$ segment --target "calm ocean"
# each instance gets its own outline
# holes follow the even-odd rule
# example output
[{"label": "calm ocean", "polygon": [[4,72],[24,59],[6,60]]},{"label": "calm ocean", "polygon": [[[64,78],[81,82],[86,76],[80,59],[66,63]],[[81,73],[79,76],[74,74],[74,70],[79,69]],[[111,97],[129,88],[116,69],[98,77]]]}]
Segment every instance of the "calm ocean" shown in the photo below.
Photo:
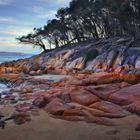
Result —
[{"label": "calm ocean", "polygon": [[1,63],[14,60],[22,59],[27,58],[33,56],[30,54],[17,53],[5,52],[0,52],[0,63]]}]

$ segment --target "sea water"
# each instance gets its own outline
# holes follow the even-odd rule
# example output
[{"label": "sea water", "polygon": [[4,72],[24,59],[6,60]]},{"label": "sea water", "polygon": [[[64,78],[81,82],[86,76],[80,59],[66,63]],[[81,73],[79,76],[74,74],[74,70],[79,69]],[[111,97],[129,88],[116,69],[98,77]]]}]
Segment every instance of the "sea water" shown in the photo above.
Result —
[{"label": "sea water", "polygon": [[0,52],[0,63],[6,62],[14,60],[22,59],[27,58],[32,56],[32,54],[28,54],[18,53],[14,53],[4,52]]}]

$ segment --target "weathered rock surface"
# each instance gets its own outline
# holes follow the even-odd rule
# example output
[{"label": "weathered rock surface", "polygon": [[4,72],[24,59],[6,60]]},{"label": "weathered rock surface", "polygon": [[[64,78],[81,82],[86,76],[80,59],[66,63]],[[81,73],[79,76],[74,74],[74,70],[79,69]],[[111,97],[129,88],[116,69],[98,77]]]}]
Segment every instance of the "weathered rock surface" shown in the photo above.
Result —
[{"label": "weathered rock surface", "polygon": [[[1,102],[6,103],[16,99],[19,100],[15,106],[16,112],[14,119],[17,124],[21,124],[29,120],[30,120],[32,110],[36,109],[34,107],[42,108],[48,113],[52,115],[57,118],[73,121],[82,121],[89,122],[106,125],[115,125],[114,120],[119,118],[123,118],[133,113],[140,114],[140,80],[139,53],[134,53],[138,51],[129,49],[131,43],[128,43],[128,39],[123,38],[120,42],[119,38],[115,38],[112,40],[103,40],[98,42],[92,42],[83,47],[72,47],[63,49],[59,48],[55,50],[35,56],[29,59],[14,61],[16,62],[5,63],[0,65],[0,69],[1,77],[11,80],[12,88],[8,94],[7,92]],[[69,74],[73,75],[69,78],[55,82],[40,78],[33,78],[32,75],[38,75],[43,74],[49,72],[63,74]],[[18,103],[21,101],[27,101],[30,103]],[[94,45],[97,49],[93,49]],[[93,51],[94,56],[91,55]],[[89,57],[88,54],[92,56]]]},{"label": "weathered rock surface", "polygon": [[140,100],[140,84],[136,84],[138,85],[129,86],[131,87],[124,88],[112,94],[109,98],[110,101],[116,103],[116,104],[125,105],[131,104]]},{"label": "weathered rock surface", "polygon": [[86,105],[86,106],[98,101],[99,101],[99,98],[88,91],[83,89],[79,89],[78,91],[74,91],[70,93],[71,100],[72,102],[76,102],[82,105]]},{"label": "weathered rock surface", "polygon": [[[28,59],[19,60],[11,62],[7,62],[0,65],[0,73],[6,74],[13,73],[17,74],[22,72],[26,74],[33,75],[38,75],[49,72],[50,71],[59,74],[69,74],[78,72],[82,70],[90,71],[92,72],[96,72],[113,71],[117,69],[117,67],[129,65],[136,69],[139,69],[139,63],[139,58],[140,52],[137,50],[128,48],[133,47],[133,41],[135,41],[131,38],[125,37],[120,38],[118,37],[113,37],[115,38],[105,39],[99,40],[95,42],[95,41],[89,43],[85,43],[84,45],[72,47],[59,48],[39,55],[33,56],[32,58]],[[124,69],[127,70],[131,70],[129,71],[124,71],[127,73],[138,73],[138,71],[133,71],[133,69],[129,67],[128,67]],[[120,40],[124,40],[122,41],[120,43]]]},{"label": "weathered rock surface", "polygon": [[65,110],[69,108],[70,107],[61,100],[59,99],[53,99],[51,102],[46,105],[45,110],[46,111],[51,114],[54,115],[62,115]]}]

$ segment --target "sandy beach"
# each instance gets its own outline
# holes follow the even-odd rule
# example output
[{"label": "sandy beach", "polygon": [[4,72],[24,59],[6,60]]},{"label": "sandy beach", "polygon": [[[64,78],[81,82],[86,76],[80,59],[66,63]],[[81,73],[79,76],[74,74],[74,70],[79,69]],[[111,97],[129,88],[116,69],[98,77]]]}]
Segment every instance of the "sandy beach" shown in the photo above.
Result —
[{"label": "sandy beach", "polygon": [[45,112],[42,109],[39,116],[36,116],[32,117],[32,121],[24,124],[22,125],[16,125],[12,123],[14,122],[9,122],[4,130],[0,130],[0,138],[3,140],[54,140],[140,140],[140,133],[139,131],[135,131],[135,129],[137,125],[140,121],[140,119],[137,115],[133,115],[126,117],[122,119],[118,119],[114,120],[116,124],[115,126],[109,126],[97,125],[92,123],[78,122],[74,122],[66,121],[58,119],[55,119],[51,117]]},{"label": "sandy beach", "polygon": [[[67,121],[59,119],[54,118],[44,111],[44,109],[37,109],[37,113],[31,115],[31,121],[25,123],[21,125],[17,125],[12,121],[14,120],[10,120],[6,122],[5,129],[0,129],[0,139],[5,140],[58,140],[140,140],[140,131],[135,131],[136,127],[140,124],[140,118],[138,115],[134,114],[130,114],[125,117],[121,118],[108,119],[112,121],[114,125],[112,126],[99,125],[94,123],[88,123],[80,121],[79,122],[75,121]],[[1,105],[0,108],[1,113],[7,116],[11,114],[15,111],[15,109],[11,104],[7,105]],[[53,76],[48,75],[44,76],[36,77],[34,78],[42,78],[50,80],[59,81],[59,80],[64,78],[64,76]]]}]

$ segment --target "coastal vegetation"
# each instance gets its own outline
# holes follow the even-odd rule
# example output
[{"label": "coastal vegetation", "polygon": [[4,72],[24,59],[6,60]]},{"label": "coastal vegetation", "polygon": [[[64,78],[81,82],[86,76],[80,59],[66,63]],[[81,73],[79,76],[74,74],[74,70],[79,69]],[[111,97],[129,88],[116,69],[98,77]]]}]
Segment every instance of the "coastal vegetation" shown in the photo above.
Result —
[{"label": "coastal vegetation", "polygon": [[49,20],[48,19],[47,24],[42,27],[38,28],[34,28],[33,32],[23,36],[16,38],[22,43],[29,44],[40,47],[43,51],[46,51],[49,47],[50,49],[53,47],[58,48],[58,47],[73,43],[94,39],[105,38],[107,38],[115,36],[130,36],[135,37],[135,40],[139,38],[138,34],[140,30],[140,1],[138,0],[73,0],[69,3],[68,7],[61,8],[57,11],[55,19]]}]

